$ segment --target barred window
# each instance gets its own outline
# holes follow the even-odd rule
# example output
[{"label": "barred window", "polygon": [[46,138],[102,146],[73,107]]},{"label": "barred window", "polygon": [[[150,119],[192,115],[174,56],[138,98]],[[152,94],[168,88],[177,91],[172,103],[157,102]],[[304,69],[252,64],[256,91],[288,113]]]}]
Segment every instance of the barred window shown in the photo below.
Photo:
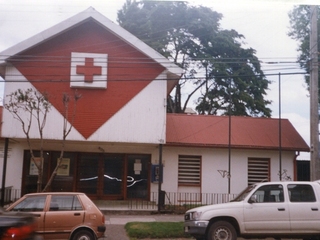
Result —
[{"label": "barred window", "polygon": [[261,182],[266,181],[268,181],[270,177],[270,159],[266,158],[248,158],[248,185],[252,185],[252,184]]},{"label": "barred window", "polygon": [[201,184],[201,157],[199,156],[193,156],[179,155],[178,170],[178,185],[180,186],[185,185],[196,186],[200,186]]}]

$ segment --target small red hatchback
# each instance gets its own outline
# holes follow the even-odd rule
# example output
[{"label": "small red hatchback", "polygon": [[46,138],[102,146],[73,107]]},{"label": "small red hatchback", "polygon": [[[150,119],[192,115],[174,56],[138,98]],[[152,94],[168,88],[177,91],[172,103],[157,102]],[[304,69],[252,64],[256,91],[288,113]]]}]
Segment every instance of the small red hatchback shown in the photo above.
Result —
[{"label": "small red hatchback", "polygon": [[95,240],[104,237],[104,233],[106,229],[104,216],[97,206],[83,193],[69,192],[48,192],[44,193],[34,193],[25,195],[6,209],[6,211],[25,212],[32,213],[36,219],[37,223],[36,232],[42,236],[44,240],[48,239],[75,240]]}]

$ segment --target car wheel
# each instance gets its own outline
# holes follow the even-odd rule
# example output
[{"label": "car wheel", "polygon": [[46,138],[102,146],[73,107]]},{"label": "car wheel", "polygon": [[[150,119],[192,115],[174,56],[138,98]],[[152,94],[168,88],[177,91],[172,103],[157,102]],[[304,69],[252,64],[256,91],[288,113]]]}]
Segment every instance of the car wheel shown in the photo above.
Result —
[{"label": "car wheel", "polygon": [[235,229],[231,223],[224,221],[217,221],[211,225],[208,234],[208,240],[236,240],[237,238],[237,234]]},{"label": "car wheel", "polygon": [[90,231],[86,230],[80,230],[76,232],[73,237],[72,240],[95,240],[94,236]]}]

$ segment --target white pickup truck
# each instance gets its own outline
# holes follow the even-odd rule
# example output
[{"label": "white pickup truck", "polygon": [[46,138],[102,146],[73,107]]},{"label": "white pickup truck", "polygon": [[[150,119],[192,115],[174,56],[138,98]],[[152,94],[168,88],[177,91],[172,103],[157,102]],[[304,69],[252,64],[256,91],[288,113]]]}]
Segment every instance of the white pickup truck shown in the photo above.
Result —
[{"label": "white pickup truck", "polygon": [[246,238],[265,238],[269,237],[276,238],[291,238],[320,239],[320,181],[306,182],[288,181],[290,182],[266,182],[252,185],[247,188],[237,197],[232,201],[228,203],[218,204],[199,207],[188,210],[185,214],[184,219],[184,224],[185,232],[190,234],[198,240],[235,240],[239,237]]}]

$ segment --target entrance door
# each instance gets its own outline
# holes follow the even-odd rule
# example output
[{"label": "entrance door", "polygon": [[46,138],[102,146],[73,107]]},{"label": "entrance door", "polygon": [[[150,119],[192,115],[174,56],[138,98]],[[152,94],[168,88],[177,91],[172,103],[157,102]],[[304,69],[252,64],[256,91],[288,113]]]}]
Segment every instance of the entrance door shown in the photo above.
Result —
[{"label": "entrance door", "polygon": [[127,191],[127,198],[130,199],[143,199],[148,200],[149,198],[148,194],[149,192],[149,174],[150,156],[148,155],[128,155],[127,162],[127,185],[126,183]]},{"label": "entrance door", "polygon": [[119,199],[123,199],[124,189],[124,155],[116,154],[114,155],[104,155],[103,158],[104,165],[103,170],[104,168],[103,175],[103,195],[107,195],[109,199],[110,198]]},{"label": "entrance door", "polygon": [[89,154],[81,153],[77,165],[78,172],[77,173],[77,178],[76,191],[83,192],[90,196],[93,199],[114,199],[118,200],[123,199],[141,199],[148,200],[150,188],[149,184],[150,160],[151,159],[150,155],[136,154],[132,155],[122,154]]},{"label": "entrance door", "polygon": [[98,187],[99,165],[99,155],[97,154],[82,154],[79,160],[78,164],[77,191],[83,192],[89,195],[94,195],[98,194]]}]

